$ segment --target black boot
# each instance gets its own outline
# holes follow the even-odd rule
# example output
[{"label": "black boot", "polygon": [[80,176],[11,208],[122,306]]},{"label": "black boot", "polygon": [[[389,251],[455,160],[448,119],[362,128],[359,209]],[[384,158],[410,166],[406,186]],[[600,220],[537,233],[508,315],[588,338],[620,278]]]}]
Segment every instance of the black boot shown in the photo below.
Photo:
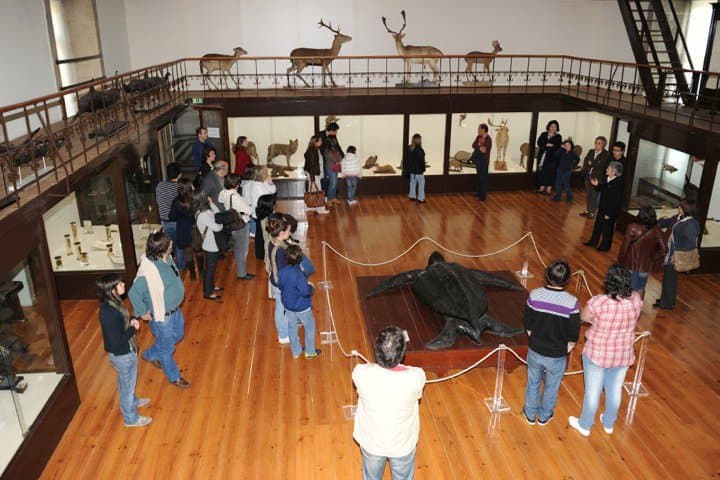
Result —
[{"label": "black boot", "polygon": [[196,256],[196,258],[198,269],[198,277],[202,277],[205,267],[205,258],[203,253],[202,252]]}]

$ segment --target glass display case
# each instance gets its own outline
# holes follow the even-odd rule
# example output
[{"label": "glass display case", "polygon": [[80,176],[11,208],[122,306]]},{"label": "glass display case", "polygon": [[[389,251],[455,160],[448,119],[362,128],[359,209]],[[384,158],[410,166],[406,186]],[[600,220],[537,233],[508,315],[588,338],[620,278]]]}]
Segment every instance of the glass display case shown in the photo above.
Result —
[{"label": "glass display case", "polygon": [[494,113],[457,113],[452,115],[452,123],[450,147],[449,170],[450,174],[476,174],[476,169],[470,158],[472,154],[472,145],[478,134],[479,125],[483,123],[487,124],[489,128],[489,134],[493,142],[489,166],[489,173],[518,173],[527,171],[527,154],[529,146],[528,142],[532,116],[531,112],[509,113],[496,112]]},{"label": "glass display case", "polygon": [[409,132],[408,145],[415,133],[422,135],[422,145],[425,152],[426,166],[426,175],[443,175],[443,162],[445,139],[445,124],[446,114],[421,114],[419,115],[410,115],[409,120]]},{"label": "glass display case", "polygon": [[[281,116],[277,117],[236,117],[228,118],[228,135],[232,143],[239,136],[246,136],[253,145],[258,157],[253,162],[263,165],[267,164],[270,159],[273,167],[273,177],[278,178],[304,178],[302,167],[304,163],[304,153],[314,132],[314,116]],[[253,147],[249,147],[251,157]],[[269,153],[272,158],[268,159]]]},{"label": "glass display case", "polygon": [[[537,137],[544,132],[548,122],[555,119],[559,124],[560,128],[559,132],[564,140],[570,137],[573,141],[579,154],[581,161],[577,168],[579,170],[582,166],[582,162],[587,151],[594,148],[594,141],[597,136],[604,136],[610,141],[613,120],[612,116],[594,112],[583,111],[581,112],[539,112]],[[537,170],[537,162],[534,162],[534,169]],[[610,151],[610,144],[607,149]],[[537,138],[533,141],[537,142]]]},{"label": "glass display case", "polygon": [[[343,149],[353,144],[357,150],[356,154],[363,166],[363,177],[400,175],[404,147],[403,136],[403,115],[342,115],[338,118],[333,118],[339,125],[338,140]],[[325,125],[327,117],[321,116],[320,120],[321,126]]]},{"label": "glass display case", "polygon": [[37,246],[30,255],[0,277],[0,439],[0,473],[4,470],[23,442],[25,437],[65,374],[69,374],[68,362],[62,342],[58,322],[54,315],[50,290],[42,268],[40,254]]},{"label": "glass display case", "polygon": [[70,194],[42,215],[51,258],[53,271],[58,272],[106,270],[124,270],[124,260],[118,226],[118,219],[110,176],[103,174],[91,178],[79,186],[76,192]]},{"label": "glass display case", "polygon": [[127,155],[124,176],[125,186],[128,203],[129,216],[137,262],[145,252],[147,239],[151,231],[159,230],[161,226],[157,209],[155,190],[160,178],[160,173],[156,167],[149,153],[141,157],[137,155]]},{"label": "glass display case", "polygon": [[708,247],[720,247],[720,168],[718,168],[714,179],[713,188],[705,224],[706,232],[701,244],[703,248]]},{"label": "glass display case", "polygon": [[639,144],[629,206],[629,213],[635,214],[638,209],[645,206],[652,206],[657,210],[658,218],[674,213],[680,201],[684,196],[683,188],[685,184],[686,175],[690,175],[694,163],[689,154],[641,139]]}]

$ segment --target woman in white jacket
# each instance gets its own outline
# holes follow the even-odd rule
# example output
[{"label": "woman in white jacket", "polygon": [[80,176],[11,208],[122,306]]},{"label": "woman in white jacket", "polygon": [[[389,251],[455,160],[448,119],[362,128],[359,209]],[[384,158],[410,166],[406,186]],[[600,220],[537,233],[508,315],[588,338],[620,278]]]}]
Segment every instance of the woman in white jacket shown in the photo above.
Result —
[{"label": "woman in white jacket", "polygon": [[250,230],[249,228],[250,237],[256,236],[257,221],[256,211],[257,201],[261,196],[276,193],[277,188],[272,179],[269,169],[265,166],[255,169],[255,175],[253,179],[242,183],[242,196],[245,200],[251,209],[250,222]]},{"label": "woman in white jacket", "polygon": [[216,293],[224,289],[215,285],[214,280],[219,252],[214,233],[222,231],[223,226],[215,221],[215,215],[219,210],[210,197],[206,196],[202,191],[193,194],[193,208],[195,212],[196,220],[196,227],[199,231],[203,239],[202,247],[205,257],[205,268],[203,274],[203,294],[204,298],[212,300],[220,300],[221,296]]},{"label": "woman in white jacket", "polygon": [[247,258],[249,243],[249,221],[252,210],[246,201],[238,192],[238,188],[241,182],[241,176],[236,174],[228,174],[225,178],[224,183],[225,189],[219,193],[219,203],[223,204],[226,211],[235,210],[245,222],[245,226],[239,229],[232,231],[233,246],[236,268],[236,275],[239,280],[251,280],[256,276],[247,272]]}]

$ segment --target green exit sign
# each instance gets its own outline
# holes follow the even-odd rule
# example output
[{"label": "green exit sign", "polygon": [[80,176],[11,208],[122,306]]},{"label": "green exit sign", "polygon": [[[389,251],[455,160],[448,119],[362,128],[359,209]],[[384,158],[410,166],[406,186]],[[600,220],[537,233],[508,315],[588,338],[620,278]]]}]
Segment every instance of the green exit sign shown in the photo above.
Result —
[{"label": "green exit sign", "polygon": [[203,104],[203,98],[192,98],[192,104]]}]

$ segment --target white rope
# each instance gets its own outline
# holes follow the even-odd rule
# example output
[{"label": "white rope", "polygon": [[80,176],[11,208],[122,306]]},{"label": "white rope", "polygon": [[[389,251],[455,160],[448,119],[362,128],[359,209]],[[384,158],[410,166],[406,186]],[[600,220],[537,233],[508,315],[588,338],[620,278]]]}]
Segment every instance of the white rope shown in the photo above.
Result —
[{"label": "white rope", "polygon": [[507,347],[499,346],[474,363],[468,367],[452,375],[431,380],[426,380],[426,384],[438,383],[452,379],[462,375],[475,368],[485,361],[491,356],[500,350],[505,349],[513,351]]}]

